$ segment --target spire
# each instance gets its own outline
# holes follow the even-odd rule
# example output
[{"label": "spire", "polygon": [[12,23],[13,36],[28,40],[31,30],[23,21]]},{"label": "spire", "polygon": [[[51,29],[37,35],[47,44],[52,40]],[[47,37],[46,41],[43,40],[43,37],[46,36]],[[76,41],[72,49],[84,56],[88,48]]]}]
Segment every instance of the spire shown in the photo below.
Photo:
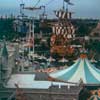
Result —
[{"label": "spire", "polygon": [[80,58],[84,59],[88,57],[87,56],[86,54],[82,54],[81,53]]},{"label": "spire", "polygon": [[8,53],[6,45],[6,44],[5,40],[4,43],[2,53],[3,58],[4,57],[8,57]]},{"label": "spire", "polygon": [[4,40],[2,52],[1,57],[2,55],[1,60],[1,81],[0,79],[2,86],[3,84],[3,88],[5,86],[9,78],[9,74],[8,63],[8,52],[6,47],[6,43],[5,40]]}]

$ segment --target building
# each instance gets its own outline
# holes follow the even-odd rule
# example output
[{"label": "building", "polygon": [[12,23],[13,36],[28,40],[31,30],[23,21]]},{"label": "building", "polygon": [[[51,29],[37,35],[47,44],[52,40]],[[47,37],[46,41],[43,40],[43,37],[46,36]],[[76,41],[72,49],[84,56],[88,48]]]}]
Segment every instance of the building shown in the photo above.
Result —
[{"label": "building", "polygon": [[22,100],[22,99],[18,99],[19,94],[20,96],[20,98],[22,98],[26,97],[27,99],[28,100],[42,100],[40,99],[47,100],[51,100],[49,99],[56,100],[66,100],[67,97],[67,100],[76,100],[78,97],[79,92],[81,88],[79,85],[75,84],[59,82],[45,81],[46,80],[39,81],[35,80],[36,75],[34,73],[30,72],[25,73],[20,72],[15,73],[13,72],[13,68],[16,67],[12,64],[14,63],[14,58],[11,57],[14,57],[9,55],[7,50],[6,43],[4,43],[0,60],[1,61],[0,64],[0,100]]},{"label": "building", "polygon": [[[66,69],[61,70],[50,74],[46,77],[46,80],[37,80],[36,79],[38,72],[37,74],[32,72],[26,71],[28,72],[19,71],[15,71],[15,57],[14,53],[8,52],[6,45],[6,44],[4,41],[3,47],[1,51],[0,64],[0,100],[22,100],[23,97],[23,100],[42,100],[40,99],[47,100],[51,100],[49,99],[56,100],[78,100],[79,98],[78,99],[81,90],[83,89],[83,86],[90,86],[88,87],[95,86],[100,87],[100,70],[96,69],[89,61],[87,58],[86,54],[81,54],[79,59],[75,62],[75,64],[70,67]],[[41,79],[42,79],[42,73],[37,76],[39,77],[40,75]],[[44,76],[46,74],[43,74],[43,78]]]},{"label": "building", "polygon": [[56,80],[56,79],[61,81],[73,83],[78,83],[82,82],[84,84],[99,84],[100,82],[100,70],[96,68],[96,67],[92,65],[88,59],[86,54],[81,54],[79,58],[75,63],[76,64],[74,64],[68,68],[67,68],[63,70],[58,71],[50,74],[50,77]]}]

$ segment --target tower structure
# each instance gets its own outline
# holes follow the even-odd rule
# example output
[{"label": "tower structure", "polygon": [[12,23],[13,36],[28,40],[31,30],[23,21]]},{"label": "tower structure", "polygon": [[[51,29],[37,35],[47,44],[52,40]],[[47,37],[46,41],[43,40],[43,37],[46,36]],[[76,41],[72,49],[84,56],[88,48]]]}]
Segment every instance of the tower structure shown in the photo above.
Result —
[{"label": "tower structure", "polygon": [[[27,38],[28,42],[27,45],[28,43],[27,47],[28,45],[29,55],[30,53],[34,54],[34,26],[35,22],[34,24],[35,18],[33,16],[31,19],[30,17],[28,24],[29,28],[28,35],[27,34],[28,40]],[[34,6],[35,7],[24,7],[23,9],[31,11],[40,10],[41,8],[42,7],[38,7]]]}]

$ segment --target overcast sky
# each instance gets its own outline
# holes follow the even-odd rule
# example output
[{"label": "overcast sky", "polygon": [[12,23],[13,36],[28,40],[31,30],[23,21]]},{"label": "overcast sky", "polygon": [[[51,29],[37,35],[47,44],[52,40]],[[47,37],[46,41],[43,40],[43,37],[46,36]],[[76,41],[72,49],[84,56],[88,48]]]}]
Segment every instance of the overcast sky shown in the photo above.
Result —
[{"label": "overcast sky", "polygon": [[[75,12],[73,16],[73,17],[84,18],[99,18],[100,20],[100,0],[72,0],[70,1],[74,3],[74,6],[71,6],[69,7],[71,11]],[[22,0],[0,0],[0,15],[4,15],[6,14],[8,15],[12,13],[16,15],[20,14],[19,13],[19,5],[22,1]],[[58,9],[60,9],[62,6],[62,0],[51,0],[53,1],[48,5],[46,7],[47,9],[46,10],[48,14],[49,17],[53,16],[53,10]],[[26,6],[30,6],[34,5],[37,1],[38,0],[23,0],[23,3],[24,2]],[[41,0],[41,2],[37,5],[43,5],[48,4],[49,1],[52,1],[50,0]],[[37,14],[35,11],[35,17],[36,16],[40,13],[42,13],[42,11],[39,11]],[[30,14],[33,14],[34,15],[33,13]]]}]

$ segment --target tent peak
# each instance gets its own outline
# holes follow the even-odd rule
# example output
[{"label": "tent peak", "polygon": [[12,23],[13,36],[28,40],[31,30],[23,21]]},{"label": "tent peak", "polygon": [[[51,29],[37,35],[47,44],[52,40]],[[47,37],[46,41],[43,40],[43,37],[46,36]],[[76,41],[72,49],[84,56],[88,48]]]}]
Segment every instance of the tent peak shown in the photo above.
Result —
[{"label": "tent peak", "polygon": [[87,54],[82,54],[84,53],[80,54],[80,58],[84,59],[87,58]]}]

